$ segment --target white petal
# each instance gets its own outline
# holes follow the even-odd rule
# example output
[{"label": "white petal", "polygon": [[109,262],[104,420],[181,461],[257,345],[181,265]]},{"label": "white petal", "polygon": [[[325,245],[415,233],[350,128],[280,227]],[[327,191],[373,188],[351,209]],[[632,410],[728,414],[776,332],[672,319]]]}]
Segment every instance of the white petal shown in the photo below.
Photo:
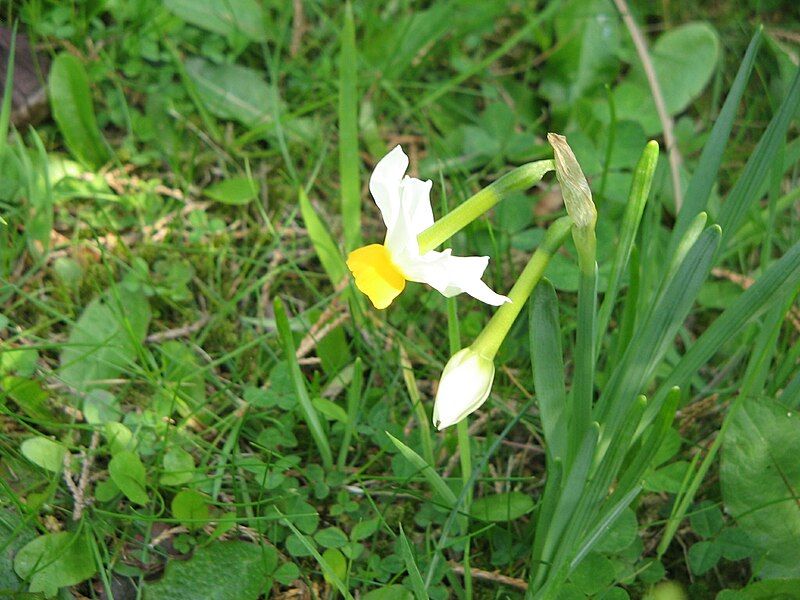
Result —
[{"label": "white petal", "polygon": [[401,196],[403,211],[407,217],[412,231],[417,235],[434,224],[434,218],[431,205],[430,194],[432,186],[432,180],[423,181],[416,178],[405,177],[401,183],[402,192]]},{"label": "white petal", "polygon": [[409,161],[399,144],[378,162],[371,176],[369,185],[370,191],[381,213],[387,228],[393,227],[400,212],[401,202],[401,184]]},{"label": "white petal", "polygon": [[387,225],[387,234],[385,244],[393,255],[403,255],[416,257],[419,253],[417,239],[417,235],[432,225],[434,221],[430,200],[431,181],[422,181],[415,178],[406,177],[401,181],[399,211],[392,225]]},{"label": "white petal", "polygon": [[488,264],[489,257],[466,257],[452,256],[449,249],[443,252],[431,251],[420,257],[393,256],[398,265],[409,280],[426,283],[447,297],[451,297],[464,292],[490,305],[498,306],[506,302],[510,302],[509,298],[498,294],[491,290],[481,279]]}]

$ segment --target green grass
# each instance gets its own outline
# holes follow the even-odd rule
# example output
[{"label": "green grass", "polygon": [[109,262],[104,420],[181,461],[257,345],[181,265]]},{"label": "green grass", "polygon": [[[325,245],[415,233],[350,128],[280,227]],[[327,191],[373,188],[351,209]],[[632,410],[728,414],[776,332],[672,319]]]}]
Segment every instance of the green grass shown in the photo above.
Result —
[{"label": "green grass", "polygon": [[[3,11],[52,58],[50,118],[13,128],[6,93],[0,119],[0,590],[94,597],[271,597],[298,590],[323,598],[658,598],[674,582],[692,599],[770,597],[799,584],[796,444],[800,398],[798,159],[796,37],[800,14],[794,3],[632,3],[671,101],[684,185],[684,208],[675,214],[668,161],[650,141],[664,139],[647,106],[650,95],[629,35],[610,2],[488,2],[378,3],[145,0],[134,4],[17,2]],[[459,426],[438,433],[430,424],[437,379],[451,354],[472,344],[496,310],[463,295],[451,300],[412,282],[387,311],[375,311],[353,284],[344,262],[348,249],[383,240],[384,228],[366,185],[375,162],[399,142],[411,157],[411,174],[434,181],[432,200],[438,218],[475,197],[493,208],[444,242],[457,254],[491,256],[484,281],[505,294],[563,210],[552,174],[528,190],[514,183],[517,167],[553,158],[545,134],[565,133],[590,182],[598,214],[595,274],[568,240],[555,256],[495,358],[496,377],[489,401]]]}]

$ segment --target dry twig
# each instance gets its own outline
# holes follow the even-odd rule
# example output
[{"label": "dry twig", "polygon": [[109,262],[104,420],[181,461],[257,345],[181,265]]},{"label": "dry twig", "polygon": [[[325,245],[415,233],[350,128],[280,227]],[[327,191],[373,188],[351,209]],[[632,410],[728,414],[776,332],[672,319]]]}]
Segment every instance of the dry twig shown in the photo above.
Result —
[{"label": "dry twig", "polygon": [[669,160],[675,203],[676,212],[679,212],[683,201],[680,179],[680,167],[682,160],[676,141],[674,133],[674,123],[667,109],[654,66],[650,57],[645,38],[632,16],[628,6],[626,0],[613,0],[630,34],[645,73],[651,91],[658,115],[664,131],[664,138]]}]

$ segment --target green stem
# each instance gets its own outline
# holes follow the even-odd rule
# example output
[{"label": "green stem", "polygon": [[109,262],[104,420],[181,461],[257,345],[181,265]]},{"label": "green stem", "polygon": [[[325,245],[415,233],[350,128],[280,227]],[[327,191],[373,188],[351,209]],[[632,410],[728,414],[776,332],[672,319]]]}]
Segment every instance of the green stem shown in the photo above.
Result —
[{"label": "green stem", "polygon": [[494,314],[487,325],[472,344],[472,348],[487,358],[493,359],[502,343],[533,290],[541,279],[546,268],[553,254],[563,243],[569,234],[572,227],[572,219],[567,216],[556,220],[549,228],[542,243],[536,250],[518,279],[508,294],[511,302],[502,305]]},{"label": "green stem", "polygon": [[421,254],[431,251],[490,209],[511,192],[528,189],[540,180],[548,172],[555,169],[554,160],[544,160],[530,163],[518,167],[500,178],[468,199],[436,222],[418,236],[419,248]]}]

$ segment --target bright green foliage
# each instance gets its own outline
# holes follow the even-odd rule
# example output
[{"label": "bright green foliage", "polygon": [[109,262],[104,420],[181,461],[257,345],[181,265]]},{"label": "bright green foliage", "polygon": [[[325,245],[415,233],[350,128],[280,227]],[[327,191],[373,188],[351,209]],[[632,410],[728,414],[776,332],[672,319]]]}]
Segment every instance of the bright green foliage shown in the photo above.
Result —
[{"label": "bright green foliage", "polygon": [[797,490],[800,486],[800,464],[796,458],[800,448],[800,420],[796,413],[769,399],[758,400],[746,399],[734,411],[723,444],[721,477],[726,508],[751,540],[757,553],[753,558],[753,567],[763,576],[774,578],[790,578],[800,576],[800,548],[797,543],[800,532],[800,507],[797,502]]},{"label": "bright green foliage", "polygon": [[274,572],[279,560],[274,549],[240,541],[230,541],[217,543],[197,550],[190,560],[173,560],[168,564],[163,578],[146,586],[144,597],[150,600],[187,600],[202,597],[211,600],[255,600],[270,584],[270,575]]},{"label": "bright green foliage", "polygon": [[30,583],[28,590],[32,593],[41,592],[47,597],[53,597],[60,588],[78,583],[87,579],[96,573],[97,568],[85,532],[60,532],[42,535],[35,538],[18,551],[14,560],[14,569],[19,576]]},{"label": "bright green foliage", "polygon": [[[644,37],[670,114],[675,147],[668,150],[641,59],[616,3],[606,0],[371,2],[294,2],[267,0],[37,2],[8,2],[4,15],[45,58],[30,71],[45,84],[44,114],[21,120],[22,65],[10,61],[0,121],[0,592],[123,598],[264,598],[301,593],[373,600],[467,598],[791,598],[798,586],[796,414],[800,401],[798,186],[797,12],[792,2],[625,2]],[[433,181],[432,211],[438,223],[418,237],[422,248],[491,258],[482,279],[505,294],[535,255],[511,305],[498,309],[413,282],[387,311],[374,311],[356,290],[343,260],[349,249],[386,231],[367,184],[376,161],[399,143],[410,158],[408,175]],[[493,388],[483,407],[451,429],[437,432],[430,419],[442,367],[457,350],[474,345],[489,321],[495,321]],[[588,183],[597,214],[593,237],[571,236],[546,134],[564,134]],[[684,205],[676,212],[669,152],[678,153]]]}]

